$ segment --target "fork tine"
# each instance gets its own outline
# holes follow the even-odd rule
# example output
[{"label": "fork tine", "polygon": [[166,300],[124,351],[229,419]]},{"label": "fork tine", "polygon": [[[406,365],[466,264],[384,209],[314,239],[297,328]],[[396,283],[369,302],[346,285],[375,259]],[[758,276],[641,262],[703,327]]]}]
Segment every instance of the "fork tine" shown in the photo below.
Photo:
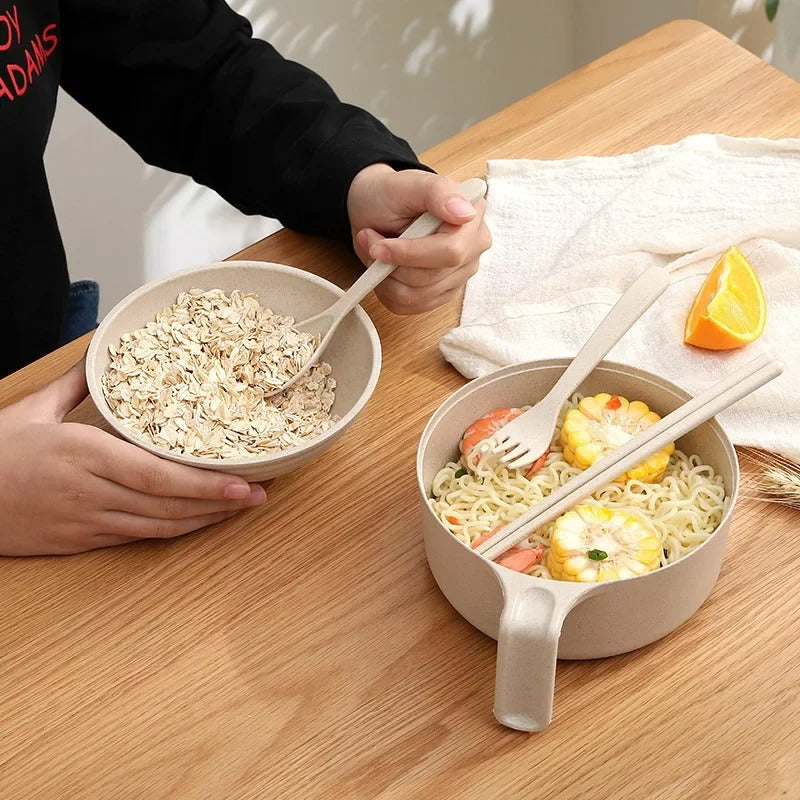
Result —
[{"label": "fork tine", "polygon": [[506,466],[510,469],[523,469],[531,465],[535,461],[537,457],[533,456],[529,450],[525,455],[508,462],[506,462]]},{"label": "fork tine", "polygon": [[514,442],[510,441],[509,437],[505,436],[499,437],[496,435],[490,439],[491,445],[490,451],[495,454],[505,453],[512,447],[514,446]]},{"label": "fork tine", "polygon": [[515,448],[505,454],[501,459],[506,465],[510,465],[511,461],[518,459],[528,453],[529,449],[525,444],[518,444]]}]

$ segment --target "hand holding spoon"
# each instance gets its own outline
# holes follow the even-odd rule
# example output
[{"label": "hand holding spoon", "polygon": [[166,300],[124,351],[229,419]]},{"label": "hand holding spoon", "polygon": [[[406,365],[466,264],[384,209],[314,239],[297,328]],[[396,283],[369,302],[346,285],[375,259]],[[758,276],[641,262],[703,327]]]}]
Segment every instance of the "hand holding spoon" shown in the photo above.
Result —
[{"label": "hand holding spoon", "polygon": [[[395,270],[396,265],[375,260],[361,276],[340,299],[327,309],[311,318],[296,324],[296,329],[313,334],[317,343],[315,350],[299,371],[286,383],[265,395],[270,397],[288,389],[304,376],[319,359],[342,320],[377,286]],[[398,238],[423,238],[436,232],[444,222],[428,212],[418,217]],[[485,181],[479,178],[472,178],[460,184],[460,192],[469,202],[474,203],[486,195],[487,187]]]}]

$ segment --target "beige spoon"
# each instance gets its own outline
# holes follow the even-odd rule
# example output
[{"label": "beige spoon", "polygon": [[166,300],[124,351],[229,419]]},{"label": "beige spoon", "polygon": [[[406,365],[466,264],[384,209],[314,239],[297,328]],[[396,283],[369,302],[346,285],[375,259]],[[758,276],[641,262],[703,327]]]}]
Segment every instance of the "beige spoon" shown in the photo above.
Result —
[{"label": "beige spoon", "polygon": [[[267,397],[281,393],[292,386],[316,364],[340,323],[367,295],[394,271],[395,265],[376,260],[338,301],[321,313],[295,325],[296,329],[313,334],[317,342],[316,348],[309,359],[297,373],[286,383],[270,392]],[[422,238],[436,232],[443,223],[440,219],[427,212],[415,220],[398,238]],[[487,188],[486,182],[479,178],[472,178],[460,184],[459,191],[470,202],[474,204],[486,194]]]}]

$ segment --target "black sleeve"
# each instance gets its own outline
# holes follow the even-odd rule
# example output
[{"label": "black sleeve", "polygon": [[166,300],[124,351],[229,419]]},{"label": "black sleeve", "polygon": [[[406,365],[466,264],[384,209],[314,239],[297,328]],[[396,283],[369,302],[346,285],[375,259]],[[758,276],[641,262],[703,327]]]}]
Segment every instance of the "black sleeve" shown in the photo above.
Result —
[{"label": "black sleeve", "polygon": [[367,165],[383,161],[398,169],[421,166],[407,143],[391,134],[376,118],[359,108],[340,102],[325,80],[306,68],[282,57],[267,43],[253,38],[250,24],[221,0],[61,0],[61,24],[63,50],[62,87],[128,143],[150,164],[185,174],[210,187],[243,212],[277,217],[288,227],[308,232],[349,238],[345,198],[354,174]]}]

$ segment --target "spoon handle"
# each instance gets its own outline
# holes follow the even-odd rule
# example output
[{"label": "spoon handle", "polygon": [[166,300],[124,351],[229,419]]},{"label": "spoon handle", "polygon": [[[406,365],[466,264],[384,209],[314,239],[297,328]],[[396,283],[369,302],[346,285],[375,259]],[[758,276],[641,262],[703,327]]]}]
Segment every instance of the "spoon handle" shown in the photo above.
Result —
[{"label": "spoon handle", "polygon": [[548,394],[541,402],[550,402],[557,412],[577,388],[608,352],[665,291],[670,281],[670,275],[665,269],[658,267],[651,267],[641,274],[626,290],[582,347]]},{"label": "spoon handle", "polygon": [[[362,275],[338,301],[324,314],[337,319],[346,315],[395,270],[396,265],[375,260]],[[398,237],[408,239],[426,237],[436,232],[444,222],[428,212],[424,212]],[[459,189],[462,195],[473,204],[486,194],[487,186],[484,180],[479,178],[472,178],[460,184]]]}]

